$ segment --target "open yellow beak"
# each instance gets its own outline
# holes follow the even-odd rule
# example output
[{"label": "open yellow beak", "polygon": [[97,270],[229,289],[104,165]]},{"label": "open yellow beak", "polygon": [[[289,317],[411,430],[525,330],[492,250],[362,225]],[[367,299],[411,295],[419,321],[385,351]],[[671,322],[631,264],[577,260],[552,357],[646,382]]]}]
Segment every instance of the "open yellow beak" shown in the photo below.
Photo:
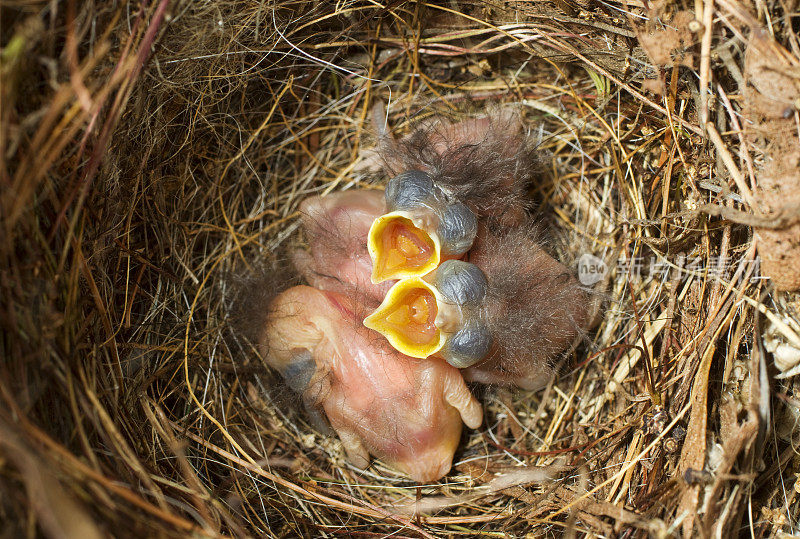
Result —
[{"label": "open yellow beak", "polygon": [[442,349],[447,337],[436,325],[440,302],[439,293],[436,289],[419,277],[410,277],[395,284],[388,292],[379,308],[364,320],[364,325],[384,335],[392,346],[401,353],[416,358],[427,358]]},{"label": "open yellow beak", "polygon": [[367,246],[373,263],[372,282],[378,283],[388,280],[423,276],[438,267],[441,257],[441,247],[437,234],[428,232],[405,211],[394,211],[376,218],[369,231]]}]

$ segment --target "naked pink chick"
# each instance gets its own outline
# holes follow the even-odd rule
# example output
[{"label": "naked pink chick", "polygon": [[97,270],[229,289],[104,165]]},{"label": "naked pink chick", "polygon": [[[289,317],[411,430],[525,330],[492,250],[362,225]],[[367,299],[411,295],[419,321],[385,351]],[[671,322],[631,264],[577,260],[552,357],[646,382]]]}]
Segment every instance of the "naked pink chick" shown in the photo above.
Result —
[{"label": "naked pink chick", "polygon": [[261,352],[269,364],[281,373],[289,386],[302,395],[307,406],[322,410],[341,440],[350,461],[359,468],[367,467],[371,453],[418,482],[436,481],[449,472],[464,422],[469,428],[476,428],[482,423],[482,409],[465,384],[459,371],[441,360],[431,359],[422,361],[402,355],[361,325],[362,307],[341,293],[320,290],[307,286],[295,286],[277,296],[270,305],[267,323],[259,344]]},{"label": "naked pink chick", "polygon": [[375,301],[379,304],[394,281],[375,284],[371,282],[372,264],[367,248],[367,236],[373,221],[386,211],[383,191],[369,190],[352,190],[311,197],[302,202],[300,208],[302,221],[309,245],[309,250],[297,249],[292,255],[292,260],[296,268],[310,285],[322,290],[336,291],[350,295],[356,294],[365,302]]}]

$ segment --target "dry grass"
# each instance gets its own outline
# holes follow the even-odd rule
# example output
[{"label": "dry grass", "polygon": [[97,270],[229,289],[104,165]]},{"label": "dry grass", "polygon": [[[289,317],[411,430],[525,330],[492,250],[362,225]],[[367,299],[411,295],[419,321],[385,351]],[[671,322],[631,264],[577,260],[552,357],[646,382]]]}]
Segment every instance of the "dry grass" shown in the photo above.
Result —
[{"label": "dry grass", "polygon": [[[794,377],[780,378],[762,342],[765,323],[788,344],[799,343],[795,297],[760,277],[756,249],[791,270],[797,245],[796,163],[800,148],[800,54],[796,0],[599,1],[460,2],[258,1],[108,3],[9,0],[1,3],[0,231],[0,518],[11,534],[61,537],[180,535],[358,536],[539,535],[663,536],[704,534],[765,536],[798,531],[800,387]],[[295,237],[298,204],[305,196],[374,182],[356,166],[370,142],[369,111],[378,99],[390,103],[390,124],[403,134],[418,120],[438,113],[458,117],[497,103],[518,104],[553,176],[536,188],[540,211],[566,239],[565,258],[591,252],[610,263],[603,322],[542,393],[482,389],[487,419],[482,430],[466,434],[453,472],[439,484],[417,487],[378,463],[362,474],[347,464],[337,440],[313,433],[247,345],[229,329],[230,304],[238,274],[265,269]],[[795,275],[773,274],[781,288],[790,288]],[[409,514],[407,504],[418,499],[424,514]]]}]

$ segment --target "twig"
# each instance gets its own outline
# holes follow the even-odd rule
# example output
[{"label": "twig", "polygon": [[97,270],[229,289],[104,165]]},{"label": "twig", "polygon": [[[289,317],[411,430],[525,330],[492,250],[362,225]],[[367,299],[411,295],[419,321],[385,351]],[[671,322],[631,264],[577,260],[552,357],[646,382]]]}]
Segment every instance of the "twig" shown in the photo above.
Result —
[{"label": "twig", "polygon": [[716,148],[722,160],[740,191],[740,193],[750,207],[756,210],[758,207],[749,188],[746,184],[742,175],[716,129],[711,122],[707,122],[705,125],[709,138]]}]

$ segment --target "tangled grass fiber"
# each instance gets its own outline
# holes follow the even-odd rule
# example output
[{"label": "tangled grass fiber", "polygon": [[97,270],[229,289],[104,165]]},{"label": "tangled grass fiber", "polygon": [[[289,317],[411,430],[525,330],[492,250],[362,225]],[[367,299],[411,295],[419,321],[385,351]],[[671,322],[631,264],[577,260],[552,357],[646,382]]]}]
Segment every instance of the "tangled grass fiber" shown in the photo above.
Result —
[{"label": "tangled grass fiber", "polygon": [[[485,2],[188,0],[125,2],[8,0],[0,3],[0,352],[0,517],[6,536],[501,536],[776,536],[798,532],[800,386],[793,375],[792,346],[797,346],[798,164],[800,160],[800,16],[796,0],[576,0]],[[465,434],[453,471],[438,484],[417,486],[377,462],[364,473],[347,464],[337,440],[313,432],[251,348],[230,329],[229,316],[238,276],[268,270],[285,247],[296,240],[298,202],[309,195],[379,183],[359,166],[370,141],[369,111],[378,100],[388,104],[390,124],[399,136],[430,116],[463,117],[500,104],[520,109],[550,174],[536,187],[537,213],[558,231],[565,260],[589,253],[606,262],[604,320],[544,390],[536,393],[496,388],[484,389],[485,427]],[[416,501],[416,515],[402,508]]]}]

